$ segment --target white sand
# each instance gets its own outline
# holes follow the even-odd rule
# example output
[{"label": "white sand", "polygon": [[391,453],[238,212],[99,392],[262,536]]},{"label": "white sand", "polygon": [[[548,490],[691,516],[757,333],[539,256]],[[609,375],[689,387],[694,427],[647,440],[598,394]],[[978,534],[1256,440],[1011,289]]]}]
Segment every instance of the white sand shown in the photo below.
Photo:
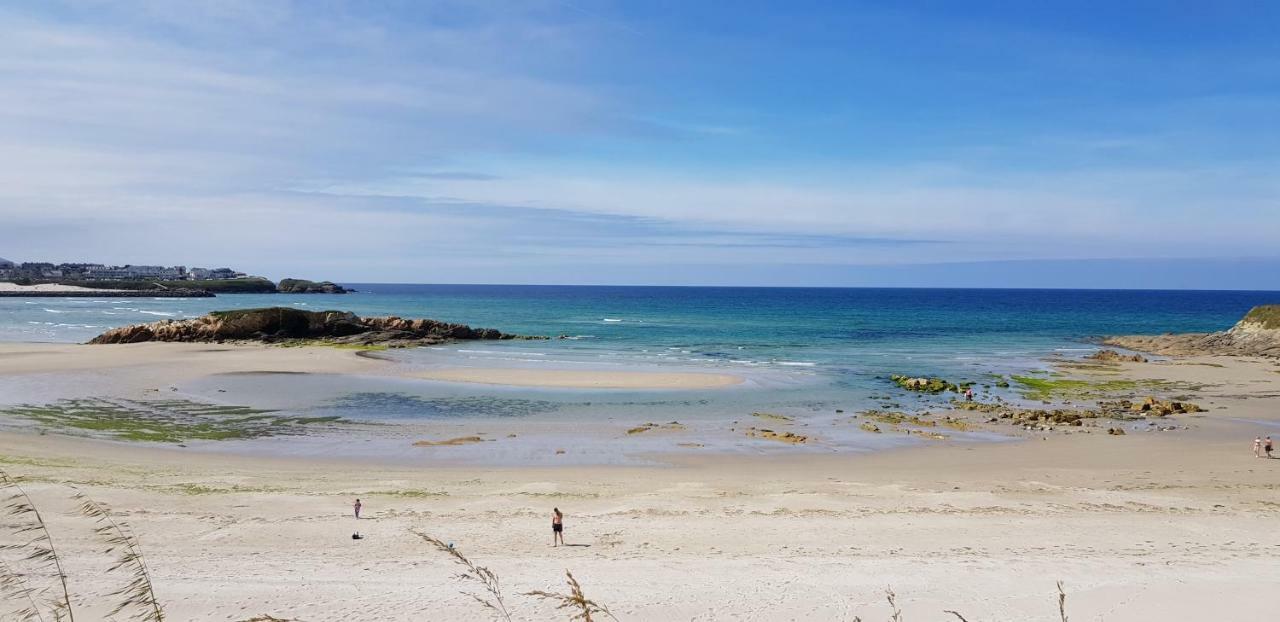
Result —
[{"label": "white sand", "polygon": [[10,282],[0,282],[0,292],[84,292],[123,291],[123,290],[104,288],[89,288],[77,286],[54,284],[21,285]]},{"label": "white sand", "polygon": [[[454,577],[459,568],[411,534],[415,528],[440,537],[500,574],[518,619],[562,619],[548,607],[517,595],[525,590],[562,588],[563,571],[570,568],[588,592],[626,620],[721,619],[784,620],[887,619],[883,588],[893,586],[907,620],[944,619],[942,609],[959,609],[969,620],[1056,620],[1054,581],[1066,582],[1072,620],[1269,620],[1280,575],[1275,488],[1280,462],[1255,460],[1236,444],[1190,443],[1171,437],[1061,437],[1042,442],[974,448],[938,447],[868,456],[790,460],[716,460],[675,468],[413,469],[211,456],[58,438],[0,435],[7,471],[35,479],[29,487],[37,502],[61,509],[68,490],[60,482],[86,482],[91,495],[110,504],[138,533],[172,620],[241,620],[260,613],[307,620],[385,620],[488,620]],[[102,595],[117,587],[84,522],[57,511],[50,518],[77,594]],[[550,548],[549,512],[554,505],[566,512],[567,543],[586,546]],[[349,503],[360,496],[367,520],[350,519]]]},{"label": "white sand", "polygon": [[441,381],[532,387],[622,389],[700,389],[730,386],[744,382],[741,377],[725,374],[686,372],[638,372],[603,370],[560,370],[446,368],[406,373],[389,361],[360,355],[357,350],[323,347],[299,347],[289,348],[252,344],[148,343],[117,345],[51,344],[37,343],[0,343],[0,375],[93,370],[102,373],[118,375],[125,385],[143,384],[154,386],[159,375],[171,383],[214,374],[240,371],[396,375]]},{"label": "white sand", "polygon": [[[1196,396],[1210,412],[1173,419],[1193,429],[1175,433],[1036,435],[1023,442],[981,445],[941,442],[914,449],[864,455],[710,456],[671,467],[417,468],[328,460],[254,458],[51,436],[0,433],[0,467],[28,479],[28,490],[45,510],[76,594],[90,604],[122,585],[85,520],[71,517],[67,484],[75,484],[109,505],[136,530],[171,620],[242,620],[261,614],[306,620],[489,620],[455,577],[460,568],[411,534],[416,529],[439,536],[500,575],[516,619],[565,619],[569,615],[518,594],[535,589],[561,589],[566,567],[622,620],[888,620],[884,589],[892,585],[906,620],[944,620],[943,609],[956,609],[970,620],[1058,620],[1055,581],[1065,581],[1071,620],[1261,620],[1273,618],[1280,579],[1280,460],[1255,460],[1248,447],[1254,433],[1280,432],[1280,375],[1274,362],[1213,359],[1123,366],[1124,375],[1211,383]],[[122,389],[228,370],[375,372],[395,367],[336,349],[172,344],[91,347],[8,344],[0,347],[0,374],[31,373],[31,369],[114,374]],[[565,510],[569,548],[550,548],[550,508]],[[356,496],[364,501],[367,520],[354,521],[348,509]]]}]

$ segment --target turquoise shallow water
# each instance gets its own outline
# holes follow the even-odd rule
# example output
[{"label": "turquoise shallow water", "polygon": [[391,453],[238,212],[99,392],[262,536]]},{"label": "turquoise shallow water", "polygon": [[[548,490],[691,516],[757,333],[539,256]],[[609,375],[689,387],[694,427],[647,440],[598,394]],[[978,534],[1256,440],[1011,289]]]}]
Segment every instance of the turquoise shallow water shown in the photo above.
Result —
[{"label": "turquoise shallow water", "polygon": [[[561,436],[584,422],[626,426],[651,421],[679,420],[695,427],[720,428],[752,424],[752,411],[777,412],[824,430],[825,448],[872,448],[898,440],[870,440],[847,426],[834,426],[838,409],[850,412],[869,407],[928,408],[927,398],[901,394],[885,378],[891,372],[991,382],[991,375],[1044,369],[1050,356],[1079,357],[1093,349],[1088,338],[1099,335],[1223,330],[1254,305],[1280,301],[1280,294],[1263,292],[710,288],[358,285],[359,293],[347,295],[226,295],[211,299],[0,299],[0,341],[85,341],[108,327],[167,318],[193,317],[215,309],[286,305],[309,309],[341,308],[361,314],[435,318],[519,333],[569,337],[533,342],[471,342],[391,353],[404,367],[524,367],[549,369],[667,370],[730,373],[746,378],[745,384],[728,389],[683,391],[606,391],[516,388],[379,378],[332,378],[309,376],[220,376],[181,388],[185,395],[215,401],[251,396],[253,404],[307,413],[386,422],[455,422],[462,430],[491,424],[509,427],[537,423]],[[547,456],[546,447],[532,444],[519,451]],[[631,439],[632,449],[643,450],[644,439]],[[455,449],[459,455],[493,449]],[[601,456],[618,450],[603,444]]]}]

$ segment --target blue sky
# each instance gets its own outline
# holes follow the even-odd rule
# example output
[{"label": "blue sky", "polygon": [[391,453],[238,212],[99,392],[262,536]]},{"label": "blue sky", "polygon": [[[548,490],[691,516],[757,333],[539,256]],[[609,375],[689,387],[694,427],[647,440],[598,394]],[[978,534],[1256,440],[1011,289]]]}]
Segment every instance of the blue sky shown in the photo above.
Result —
[{"label": "blue sky", "polygon": [[185,2],[28,2],[0,7],[0,253],[11,259],[232,265],[256,273],[353,281],[418,282],[1280,288],[1280,36],[1280,5],[1263,3],[695,2],[297,2],[213,0]]}]

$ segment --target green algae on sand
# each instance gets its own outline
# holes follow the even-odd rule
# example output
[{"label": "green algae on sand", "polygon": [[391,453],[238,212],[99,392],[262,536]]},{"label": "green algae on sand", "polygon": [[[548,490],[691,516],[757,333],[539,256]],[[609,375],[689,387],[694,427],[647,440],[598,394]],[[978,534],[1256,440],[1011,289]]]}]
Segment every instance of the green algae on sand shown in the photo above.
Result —
[{"label": "green algae on sand", "polygon": [[235,406],[202,403],[184,400],[68,399],[42,405],[21,405],[0,409],[0,415],[22,418],[37,423],[43,428],[59,432],[81,432],[120,440],[177,443],[192,440],[229,440],[303,434],[310,425],[343,423],[341,417],[294,417],[278,414],[274,411]]},{"label": "green algae on sand", "polygon": [[1028,399],[1046,401],[1056,399],[1076,399],[1106,396],[1119,393],[1143,392],[1163,389],[1190,388],[1183,385],[1163,380],[1140,380],[1122,379],[1090,380],[1058,376],[1036,377],[1021,375],[1015,375],[1010,378],[1021,387],[1021,394]]}]

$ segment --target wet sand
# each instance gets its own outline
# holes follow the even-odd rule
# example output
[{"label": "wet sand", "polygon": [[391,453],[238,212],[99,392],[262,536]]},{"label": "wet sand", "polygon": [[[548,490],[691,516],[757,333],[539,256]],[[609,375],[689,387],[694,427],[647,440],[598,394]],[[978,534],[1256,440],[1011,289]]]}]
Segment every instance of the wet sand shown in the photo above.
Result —
[{"label": "wet sand", "polygon": [[407,372],[384,355],[349,349],[325,347],[280,347],[255,344],[149,343],[122,345],[97,345],[29,343],[0,343],[0,375],[69,372],[90,370],[118,375],[125,386],[140,384],[154,386],[159,378],[172,382],[223,373],[266,372],[389,375],[440,381],[528,387],[622,389],[703,389],[725,387],[743,383],[743,378],[729,374],[595,370],[543,370],[507,368],[446,368]]},{"label": "wet sand", "polygon": [[524,369],[508,368],[442,368],[413,373],[412,377],[440,381],[528,387],[598,389],[704,389],[725,387],[743,383],[743,378],[730,374],[624,371]]}]

